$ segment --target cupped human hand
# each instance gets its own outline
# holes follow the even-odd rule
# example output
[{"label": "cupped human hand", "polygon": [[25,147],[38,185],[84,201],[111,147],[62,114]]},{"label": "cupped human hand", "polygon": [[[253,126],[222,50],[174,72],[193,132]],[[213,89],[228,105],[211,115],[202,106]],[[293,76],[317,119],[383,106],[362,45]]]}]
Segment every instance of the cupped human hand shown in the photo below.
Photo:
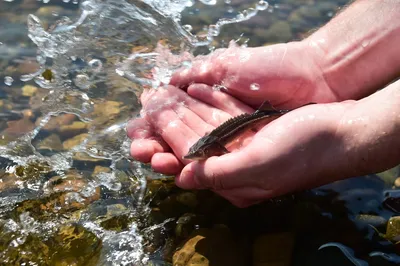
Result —
[{"label": "cupped human hand", "polygon": [[215,128],[225,121],[234,116],[244,113],[252,113],[254,109],[227,94],[212,90],[210,86],[199,84],[194,84],[188,88],[187,92],[172,86],[144,91],[141,97],[142,106],[141,117],[132,120],[128,123],[127,130],[128,136],[133,140],[131,146],[131,154],[135,159],[146,163],[150,162],[154,170],[161,173],[173,175],[179,174],[184,165],[190,162],[189,160],[183,160],[182,156],[186,154],[191,146],[201,137]]},{"label": "cupped human hand", "polygon": [[294,108],[310,102],[322,103],[340,101],[340,93],[333,91],[326,82],[320,66],[320,57],[316,56],[315,48],[305,40],[298,42],[292,42],[252,48],[245,48],[233,45],[225,49],[218,49],[206,56],[198,56],[192,63],[192,67],[179,70],[172,76],[170,84],[184,89],[192,83],[200,83],[210,85],[221,85],[227,89],[227,93],[234,96],[241,101],[254,107],[258,106],[266,99],[275,106]]},{"label": "cupped human hand", "polygon": [[222,156],[209,158],[204,161],[183,160],[182,157],[199,138],[231,117],[246,112],[254,112],[252,108],[223,92],[214,90],[209,86],[201,84],[190,85],[186,92],[171,86],[147,92],[142,95],[143,110],[142,117],[131,121],[128,127],[128,134],[133,140],[131,147],[132,156],[142,162],[150,162],[155,171],[170,175],[176,175],[176,184],[185,189],[211,189],[239,207],[245,207],[269,198],[297,190],[317,186],[329,182],[343,175],[338,173],[338,169],[348,169],[346,158],[342,156],[342,136],[336,134],[338,122],[345,111],[353,102],[310,105],[294,110],[266,125],[230,153]]}]

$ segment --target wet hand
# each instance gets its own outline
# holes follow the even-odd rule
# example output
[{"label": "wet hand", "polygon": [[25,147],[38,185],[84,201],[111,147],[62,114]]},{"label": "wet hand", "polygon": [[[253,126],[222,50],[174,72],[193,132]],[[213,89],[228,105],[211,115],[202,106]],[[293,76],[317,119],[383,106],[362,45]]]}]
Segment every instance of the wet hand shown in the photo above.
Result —
[{"label": "wet hand", "polygon": [[146,163],[150,162],[154,170],[161,173],[172,175],[178,174],[186,163],[191,161],[181,159],[188,151],[191,146],[201,137],[212,130],[231,117],[236,116],[245,112],[251,113],[255,110],[225,93],[213,91],[209,86],[205,85],[195,84],[185,92],[172,86],[144,92],[141,97],[141,101],[143,106],[141,113],[142,118],[134,119],[128,124],[127,131],[129,137],[133,139],[131,146],[131,155],[136,159]]},{"label": "wet hand", "polygon": [[176,179],[176,184],[180,187],[187,189],[210,189],[221,195],[237,206],[246,207],[270,198],[296,191],[316,187],[348,176],[349,163],[346,156],[346,148],[343,135],[337,133],[337,128],[343,114],[354,102],[311,105],[297,109],[273,121],[264,127],[254,135],[246,146],[231,153],[217,157],[212,157],[204,161],[197,161],[186,165]]},{"label": "wet hand", "polygon": [[332,155],[339,146],[341,139],[335,135],[336,125],[347,104],[311,105],[294,111],[265,126],[242,145],[231,153],[218,157],[213,157],[201,162],[180,159],[198,139],[231,117],[247,112],[252,113],[253,109],[225,93],[212,90],[210,86],[195,84],[188,87],[187,93],[171,86],[166,89],[153,90],[142,95],[143,111],[142,118],[134,120],[129,124],[128,135],[132,138],[131,155],[142,162],[150,162],[154,171],[177,176],[176,185],[188,189],[212,189],[238,206],[244,207],[275,196],[306,187],[313,187],[329,179],[316,179],[322,168],[329,177],[330,166],[343,163],[340,158]]},{"label": "wet hand", "polygon": [[294,42],[253,48],[244,48],[232,46],[226,49],[219,49],[207,56],[200,56],[195,59],[191,68],[176,72],[169,83],[178,87],[184,88],[193,83],[202,83],[212,86],[216,84],[221,85],[227,88],[227,93],[254,107],[258,106],[266,99],[277,107],[285,107],[294,108],[312,102],[332,102],[340,100],[325,82],[324,78],[317,63],[316,54],[306,42]]}]

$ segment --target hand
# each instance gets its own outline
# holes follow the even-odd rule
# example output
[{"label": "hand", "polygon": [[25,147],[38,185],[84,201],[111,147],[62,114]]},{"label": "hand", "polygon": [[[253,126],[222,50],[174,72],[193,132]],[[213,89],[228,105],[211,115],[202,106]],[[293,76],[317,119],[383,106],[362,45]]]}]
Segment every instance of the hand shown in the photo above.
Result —
[{"label": "hand", "polygon": [[229,118],[245,112],[253,112],[254,110],[226,93],[212,90],[208,85],[193,84],[187,88],[187,93],[172,86],[144,93],[141,98],[143,105],[142,118],[134,120],[128,125],[128,135],[132,138],[131,155],[142,162],[151,162],[153,169],[158,172],[177,175],[176,182],[178,186],[187,189],[211,189],[229,200],[237,206],[244,207],[287,192],[328,183],[338,176],[337,169],[346,169],[347,162],[343,156],[339,156],[342,138],[336,135],[337,124],[346,109],[352,102],[348,103],[306,106],[291,112],[265,126],[253,136],[247,139],[247,144],[239,147],[231,153],[218,157],[213,157],[201,162],[192,162],[181,159],[192,145],[202,136]]},{"label": "hand", "polygon": [[225,49],[219,49],[207,56],[198,57],[193,63],[191,68],[179,71],[173,75],[169,84],[183,88],[193,83],[202,83],[212,86],[216,84],[222,85],[227,88],[227,93],[254,107],[258,107],[265,99],[276,107],[297,107],[312,102],[324,103],[342,100],[329,87],[326,83],[317,62],[315,51],[310,51],[311,47],[304,41],[253,48],[232,47]]}]

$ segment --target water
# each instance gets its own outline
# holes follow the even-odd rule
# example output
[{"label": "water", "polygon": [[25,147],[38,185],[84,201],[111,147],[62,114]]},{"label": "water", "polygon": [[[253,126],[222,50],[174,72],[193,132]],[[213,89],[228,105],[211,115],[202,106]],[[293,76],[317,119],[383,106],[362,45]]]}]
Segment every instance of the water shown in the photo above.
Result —
[{"label": "water", "polygon": [[[5,119],[1,121],[0,160],[2,175],[0,179],[0,260],[7,265],[29,264],[34,265],[53,265],[63,260],[70,265],[159,265],[170,262],[175,250],[196,230],[204,230],[204,235],[221,236],[228,241],[213,247],[228,247],[222,265],[250,265],[246,260],[252,252],[242,246],[250,246],[271,233],[284,233],[284,239],[296,238],[296,248],[281,248],[290,252],[284,256],[292,256],[293,265],[319,265],[326,260],[348,262],[347,255],[355,256],[354,261],[389,263],[384,254],[394,258],[392,247],[376,237],[366,221],[359,221],[360,214],[375,214],[375,224],[384,233],[382,222],[394,214],[382,208],[383,192],[392,186],[394,178],[399,174],[397,169],[375,176],[362,177],[337,183],[299,195],[289,195],[246,210],[239,210],[207,191],[183,191],[176,188],[172,180],[156,174],[146,165],[133,161],[129,155],[129,142],[125,130],[127,121],[140,113],[139,97],[143,89],[167,83],[177,68],[190,66],[195,55],[206,54],[217,48],[227,47],[232,40],[243,46],[256,46],[284,40],[282,36],[264,30],[277,21],[287,21],[291,28],[290,39],[299,39],[312,28],[322,24],[346,1],[323,1],[307,4],[290,1],[205,1],[183,0],[170,1],[102,0],[72,1],[0,1],[0,21],[8,27],[0,28],[0,62],[4,83],[0,86],[1,106]],[[317,251],[324,243],[345,244],[344,254],[327,245]],[[316,5],[321,17],[300,16],[315,11]],[[23,113],[22,118],[11,119],[10,111]],[[229,90],[224,84],[212,87],[216,90]],[[260,90],[259,84],[252,83],[249,90]],[[283,243],[271,241],[275,246]]]}]

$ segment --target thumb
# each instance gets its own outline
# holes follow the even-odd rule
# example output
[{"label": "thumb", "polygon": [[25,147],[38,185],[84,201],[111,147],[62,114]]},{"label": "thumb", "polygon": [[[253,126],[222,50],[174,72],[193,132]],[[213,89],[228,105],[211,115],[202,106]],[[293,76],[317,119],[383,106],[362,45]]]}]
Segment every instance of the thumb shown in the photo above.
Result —
[{"label": "thumb", "polygon": [[220,190],[227,189],[249,185],[254,182],[248,177],[252,175],[253,169],[250,157],[245,155],[243,151],[239,151],[237,152],[231,153],[218,157],[212,157],[204,161],[199,161],[193,162],[185,166],[181,173],[176,178],[176,185],[184,189],[207,189]]}]

